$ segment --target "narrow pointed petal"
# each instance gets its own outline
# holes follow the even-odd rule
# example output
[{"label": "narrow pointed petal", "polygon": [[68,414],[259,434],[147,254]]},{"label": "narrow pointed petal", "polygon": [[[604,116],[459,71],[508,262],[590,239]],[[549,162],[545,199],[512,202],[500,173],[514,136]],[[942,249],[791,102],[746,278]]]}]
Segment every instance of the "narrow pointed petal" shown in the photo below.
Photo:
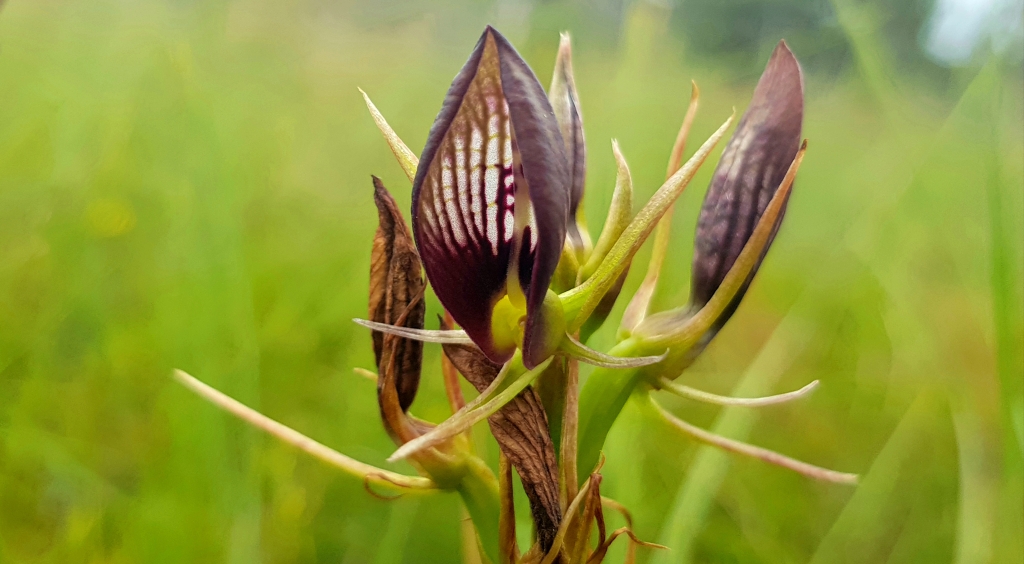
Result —
[{"label": "narrow pointed petal", "polygon": [[[596,564],[602,562],[608,550],[613,542],[622,535],[626,535],[631,544],[628,554],[635,554],[635,547],[640,546],[652,549],[669,550],[669,547],[655,543],[644,541],[637,537],[630,527],[621,527],[612,532],[604,542],[600,544],[587,561],[587,564]],[[634,562],[634,559],[628,559],[627,564]]]},{"label": "narrow pointed petal", "polygon": [[637,368],[655,364],[665,359],[668,351],[660,355],[635,357],[620,357],[607,354],[587,347],[567,334],[562,346],[564,351],[580,361],[592,365],[607,368]]},{"label": "narrow pointed petal", "polygon": [[677,374],[692,362],[714,337],[724,324],[724,319],[734,311],[740,291],[746,288],[752,272],[763,256],[777,228],[795,178],[806,152],[807,144],[805,140],[780,184],[739,255],[711,298],[701,307],[688,306],[662,312],[648,317],[636,327],[633,336],[656,348],[667,347],[673,351],[667,363],[673,367],[665,373]]},{"label": "narrow pointed petal", "polygon": [[642,394],[642,401],[663,417],[665,421],[675,428],[696,440],[726,451],[746,456],[793,471],[811,479],[828,482],[851,485],[856,485],[860,479],[857,474],[841,472],[820,467],[786,456],[776,452],[715,434],[691,424],[676,417],[661,406],[647,394]]},{"label": "narrow pointed petal", "polygon": [[[413,185],[413,230],[427,276],[444,307],[492,361],[503,362],[510,358],[515,347],[495,344],[491,331],[491,313],[496,302],[503,296],[513,252],[519,250],[518,271],[527,299],[526,351],[542,324],[537,315],[561,253],[568,210],[567,167],[562,140],[551,107],[534,73],[501,35],[488,26],[463,69],[455,79],[429,135]],[[530,224],[517,238],[516,217]]]},{"label": "narrow pointed petal", "polygon": [[597,269],[628,225],[633,216],[633,190],[630,170],[617,141],[613,139],[612,144],[613,154],[617,164],[617,174],[610,207],[599,237],[587,262],[583,267],[580,278],[582,282],[590,277]]},{"label": "narrow pointed petal", "polygon": [[[625,309],[620,323],[619,338],[623,339],[629,336],[637,325],[646,317],[650,302],[654,294],[671,239],[671,223],[674,210],[674,205],[663,216],[656,227],[652,250],[644,280]],[[699,89],[696,82],[691,81],[692,86],[690,103],[679,131],[671,154],[667,171],[667,177],[671,177],[681,166],[688,136],[699,105]]]},{"label": "narrow pointed petal", "polygon": [[750,407],[758,407],[776,405],[804,397],[818,387],[821,381],[815,380],[800,389],[776,395],[752,398],[725,396],[711,393],[676,383],[668,378],[662,377],[658,379],[658,385],[661,389],[681,397],[705,403],[716,405]]},{"label": "narrow pointed petal", "polygon": [[[564,143],[569,164],[570,184],[570,220],[574,219],[583,197],[585,178],[585,145],[584,132],[579,100],[573,75],[572,62],[571,40],[568,33],[562,33],[551,84],[548,96],[555,114]],[[570,221],[570,233],[576,230],[576,221]]]},{"label": "narrow pointed petal", "polygon": [[367,483],[403,492],[433,491],[438,488],[437,484],[428,478],[402,475],[366,464],[348,457],[248,407],[180,370],[174,370],[173,377],[181,384],[215,406],[231,414],[252,426],[348,474],[362,479]]},{"label": "narrow pointed petal", "polygon": [[[616,182],[609,211],[598,240],[585,266],[581,270],[579,278],[580,282],[585,281],[595,272],[632,219],[632,184],[630,172],[625,159],[620,150],[617,141],[613,140],[612,148],[618,167]],[[592,313],[580,328],[580,341],[585,343],[603,324],[614,306],[630,269],[628,264],[615,283],[605,294]]]},{"label": "narrow pointed petal", "polygon": [[[703,204],[696,232],[691,291],[691,304],[699,307],[709,301],[739,255],[784,177],[800,146],[803,111],[803,80],[799,64],[784,42],[779,42],[755,90],[751,104],[741,120],[734,135],[724,150]],[[739,303],[763,258],[762,254],[743,287],[720,320],[723,325]],[[784,210],[773,229],[772,239],[784,215]]]},{"label": "narrow pointed petal", "polygon": [[590,315],[579,329],[580,341],[585,343],[597,330],[601,328],[611,312],[616,303],[625,281],[629,273],[629,265],[621,274],[619,278],[613,286],[608,290]]},{"label": "narrow pointed petal", "polygon": [[383,334],[394,335],[416,341],[443,344],[469,344],[474,343],[463,330],[437,330],[415,329],[356,318],[352,320],[357,324]]},{"label": "narrow pointed petal", "polygon": [[417,158],[391,127],[370,99],[366,92],[359,88],[365,103],[376,125],[381,132],[403,170],[411,181],[415,176],[418,163]]}]

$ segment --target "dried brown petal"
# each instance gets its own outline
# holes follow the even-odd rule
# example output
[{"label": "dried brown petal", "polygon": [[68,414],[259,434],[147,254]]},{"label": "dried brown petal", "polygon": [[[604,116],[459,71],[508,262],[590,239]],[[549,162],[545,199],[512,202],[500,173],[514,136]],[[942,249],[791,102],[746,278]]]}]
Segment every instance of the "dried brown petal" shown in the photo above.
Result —
[{"label": "dried brown petal", "polygon": [[[373,321],[418,329],[424,328],[425,305],[422,298],[425,285],[421,272],[421,264],[410,233],[394,200],[377,177],[373,177],[375,203],[378,209],[379,225],[375,235],[371,257],[369,311],[369,318]],[[419,385],[422,357],[422,342],[396,337],[387,338],[376,330],[372,335],[374,353],[381,378],[378,379],[378,396],[380,400],[384,386],[391,382],[396,388],[401,411],[406,411],[415,397]],[[387,364],[393,364],[394,373],[384,377],[388,368]],[[387,356],[393,356],[393,363],[383,363]]]},{"label": "dried brown petal", "polygon": [[583,562],[586,558],[590,542],[593,525],[597,524],[598,534],[598,547],[602,546],[606,540],[607,532],[603,514],[603,509],[601,500],[600,487],[603,477],[597,473],[592,473],[590,477],[590,485],[584,505],[582,514],[577,524],[577,529],[573,543],[573,547],[570,552],[573,556],[572,561],[577,562]]},{"label": "dried brown petal", "polygon": [[[518,472],[529,500],[539,542],[545,551],[551,547],[562,518],[559,500],[558,469],[554,446],[549,433],[547,417],[539,397],[533,387],[529,387],[488,419],[491,431],[502,451]],[[443,346],[446,355],[471,384],[479,391],[485,390],[498,374],[502,366],[490,361],[476,346],[447,344]]]},{"label": "dried brown petal", "polygon": [[516,564],[519,560],[519,553],[516,535],[516,529],[512,472],[512,466],[507,456],[503,452],[499,457],[499,490],[500,494],[499,541],[501,564]]}]

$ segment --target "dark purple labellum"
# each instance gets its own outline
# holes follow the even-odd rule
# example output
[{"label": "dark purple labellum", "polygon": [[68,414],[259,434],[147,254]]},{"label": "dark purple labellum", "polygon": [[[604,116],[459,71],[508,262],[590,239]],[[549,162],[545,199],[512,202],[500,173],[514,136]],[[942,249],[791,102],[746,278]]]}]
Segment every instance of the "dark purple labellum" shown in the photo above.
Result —
[{"label": "dark purple labellum", "polygon": [[514,345],[494,343],[491,327],[492,308],[505,294],[510,267],[526,295],[527,311],[523,343],[524,362],[529,368],[543,361],[543,333],[545,326],[540,309],[563,247],[569,207],[569,177],[564,145],[549,101],[535,74],[504,37],[488,26],[463,69],[454,80],[426,142],[413,187],[413,230],[429,282],[445,308],[493,362],[506,362],[514,352]]},{"label": "dark purple labellum", "polygon": [[[800,146],[803,111],[803,81],[799,64],[784,41],[778,44],[759,81],[750,104],[725,150],[716,169],[701,210],[696,232],[691,294],[691,304],[700,308],[709,301],[735,262],[772,197],[782,181]],[[720,329],[736,309],[767,251],[767,246],[743,287],[715,325]],[[781,224],[783,212],[774,226],[772,239]]]}]

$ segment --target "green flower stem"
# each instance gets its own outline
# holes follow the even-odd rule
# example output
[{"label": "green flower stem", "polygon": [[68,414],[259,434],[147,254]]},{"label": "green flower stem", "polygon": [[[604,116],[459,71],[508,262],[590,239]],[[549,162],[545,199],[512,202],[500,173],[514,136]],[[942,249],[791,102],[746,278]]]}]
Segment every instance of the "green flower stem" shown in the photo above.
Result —
[{"label": "green flower stem", "polygon": [[[596,368],[580,391],[579,410],[578,468],[580,477],[588,477],[599,461],[601,451],[608,433],[631,394],[644,379],[643,369],[618,369]],[[631,356],[637,352],[637,342],[628,338],[611,349],[610,354],[617,356]]]},{"label": "green flower stem", "polygon": [[467,457],[466,464],[467,471],[456,488],[473,522],[479,537],[480,543],[490,562],[499,562],[499,523],[500,507],[498,483],[496,478],[490,469],[481,459],[474,457]]},{"label": "green flower stem", "polygon": [[568,362],[568,357],[557,357],[555,359],[533,385],[541,399],[548,421],[549,429],[556,451],[556,456],[560,451],[564,412],[566,399]]},{"label": "green flower stem", "polygon": [[577,459],[579,419],[579,362],[574,359],[568,359],[567,364],[564,398],[562,429],[559,452],[561,464],[562,487],[561,492],[564,497],[561,501],[562,507],[566,507],[578,495],[578,476]]}]

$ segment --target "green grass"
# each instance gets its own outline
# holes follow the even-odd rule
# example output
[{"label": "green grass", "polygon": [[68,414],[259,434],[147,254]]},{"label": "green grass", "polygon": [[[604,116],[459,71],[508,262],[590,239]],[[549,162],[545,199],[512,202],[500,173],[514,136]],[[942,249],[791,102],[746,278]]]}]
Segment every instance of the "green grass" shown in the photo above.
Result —
[{"label": "green grass", "polygon": [[[459,501],[454,494],[386,501],[368,495],[361,483],[243,427],[171,382],[175,366],[350,456],[381,466],[394,447],[380,425],[373,386],[350,370],[372,365],[369,335],[349,321],[365,314],[370,242],[375,223],[369,174],[378,174],[405,208],[410,186],[367,115],[356,87],[363,88],[416,153],[451,81],[487,21],[502,29],[547,82],[560,28],[576,34],[575,65],[589,144],[587,216],[600,226],[615,180],[609,139],[619,139],[640,201],[657,189],[694,78],[704,93],[693,139],[706,137],[736,107],[742,110],[775,37],[745,67],[733,58],[691,57],[664,9],[648,3],[628,4],[616,33],[599,13],[546,2],[527,15],[480,3],[212,2],[9,0],[0,11],[0,563],[300,562],[452,562],[459,549]],[[885,6],[835,1],[836,20],[849,42],[851,64],[832,71],[798,27],[785,34],[808,70],[805,133],[811,143],[780,235],[738,313],[680,382],[721,393],[773,393],[820,378],[823,385],[806,401],[758,410],[719,409],[661,396],[658,400],[692,422],[811,462],[864,475],[859,489],[814,483],[776,468],[697,447],[629,403],[608,440],[603,492],[632,509],[640,537],[673,546],[655,562],[1024,563],[1024,88],[1018,63],[993,57],[936,84],[901,71],[883,36]],[[712,168],[708,166],[679,201],[671,258],[654,306],[680,305],[686,298],[695,217]],[[413,411],[436,422],[447,415],[436,347],[428,346],[424,381]],[[612,325],[596,334],[591,344],[611,343]],[[644,269],[634,268],[623,295],[638,285]],[[480,429],[480,442],[492,461],[497,449]]]}]

